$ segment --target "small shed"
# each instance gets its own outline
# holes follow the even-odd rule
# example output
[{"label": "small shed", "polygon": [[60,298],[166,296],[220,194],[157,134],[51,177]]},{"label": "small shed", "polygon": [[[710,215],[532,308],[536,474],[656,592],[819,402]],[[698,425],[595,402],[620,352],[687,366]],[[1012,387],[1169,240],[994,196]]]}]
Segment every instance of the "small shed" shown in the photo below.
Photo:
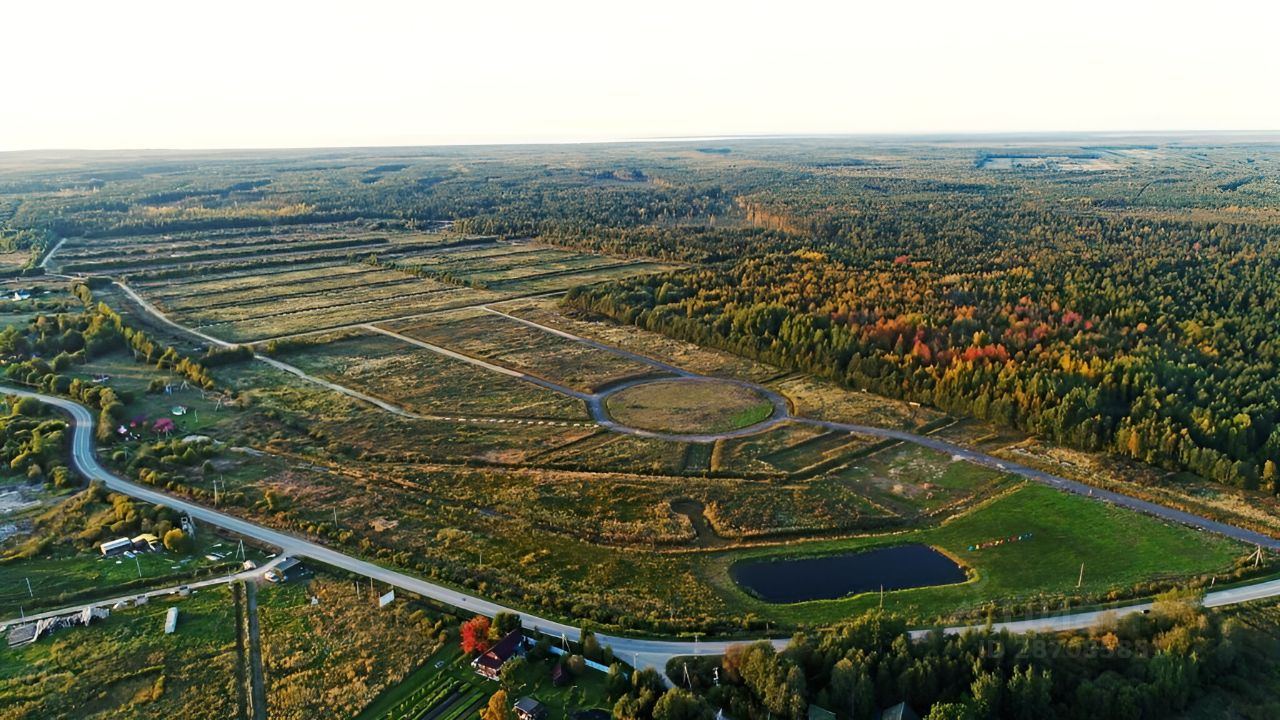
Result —
[{"label": "small shed", "polygon": [[172,634],[176,631],[176,627],[178,616],[178,607],[171,607],[167,610],[164,630],[166,634]]},{"label": "small shed", "polygon": [[123,537],[117,539],[105,542],[101,544],[100,549],[102,555],[108,557],[121,554],[125,552],[133,549],[133,541],[129,538]]},{"label": "small shed", "polygon": [[301,569],[301,562],[296,558],[288,557],[266,572],[264,576],[268,581],[277,583],[286,581],[291,579],[291,575],[295,574]]},{"label": "small shed", "polygon": [[35,622],[10,626],[8,633],[7,642],[10,647],[14,647],[35,641],[37,626]]},{"label": "small shed", "polygon": [[131,539],[132,545],[132,549],[142,551],[154,551],[159,549],[162,545],[161,540],[153,534],[149,533],[143,533]]},{"label": "small shed", "polygon": [[528,696],[519,698],[513,707],[513,711],[519,720],[544,720],[546,716],[546,709],[540,702],[533,698]]}]

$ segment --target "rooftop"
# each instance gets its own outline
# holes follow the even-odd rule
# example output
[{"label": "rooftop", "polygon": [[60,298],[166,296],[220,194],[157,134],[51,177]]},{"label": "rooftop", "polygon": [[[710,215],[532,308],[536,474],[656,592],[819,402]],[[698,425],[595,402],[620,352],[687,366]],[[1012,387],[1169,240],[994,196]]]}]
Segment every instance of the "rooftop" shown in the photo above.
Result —
[{"label": "rooftop", "polygon": [[542,704],[533,697],[525,696],[518,699],[514,706],[515,709],[527,713],[536,713],[542,708]]},{"label": "rooftop", "polygon": [[490,668],[495,670],[501,667],[518,650],[524,639],[521,630],[517,628],[509,633],[494,646],[473,661],[473,665]]}]

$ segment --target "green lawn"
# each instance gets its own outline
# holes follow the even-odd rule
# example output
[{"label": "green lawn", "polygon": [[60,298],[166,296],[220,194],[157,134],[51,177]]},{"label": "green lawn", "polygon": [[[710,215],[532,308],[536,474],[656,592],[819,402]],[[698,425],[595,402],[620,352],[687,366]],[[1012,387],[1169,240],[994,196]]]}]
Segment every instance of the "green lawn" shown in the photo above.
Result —
[{"label": "green lawn", "polygon": [[[198,548],[191,555],[180,556],[166,550],[140,554],[134,559],[119,557],[105,558],[93,551],[66,554],[57,552],[51,556],[0,563],[0,618],[17,617],[22,612],[53,609],[72,604],[120,596],[147,589],[181,584],[187,580],[208,577],[213,573],[239,569],[240,560],[234,556],[235,545],[206,531],[197,533]],[[261,552],[246,545],[246,556],[260,563],[266,561]],[[211,552],[228,555],[225,561],[210,561],[204,556]],[[28,593],[27,579],[32,587]]]},{"label": "green lawn", "polygon": [[[0,653],[0,717],[29,720],[52,718],[165,718],[180,717],[216,720],[236,716],[235,629],[233,605],[226,587],[199,590],[187,598],[161,598],[135,608],[112,612],[111,616],[90,626],[61,629],[35,643]],[[166,611],[172,604],[179,608],[177,631],[170,636],[163,633]]]},{"label": "green lawn", "polygon": [[[526,695],[534,697],[546,707],[548,720],[564,720],[576,710],[594,708],[610,710],[612,706],[606,696],[606,674],[588,668],[579,676],[574,678],[568,686],[555,687],[551,681],[551,672],[559,658],[554,657],[540,662],[530,662],[518,675],[516,688],[510,694],[513,700]],[[487,683],[490,690],[496,690],[496,683]]]},{"label": "green lawn", "polygon": [[[1046,602],[1061,607],[1061,595],[1088,595],[1102,601],[1110,591],[1124,591],[1138,584],[1230,569],[1233,560],[1248,551],[1237,543],[1098,502],[1037,485],[1027,485],[940,526],[893,535],[811,543],[724,553],[707,558],[700,574],[718,589],[731,609],[739,614],[749,613],[784,624],[813,624],[834,622],[878,605],[880,597],[873,593],[843,599],[779,605],[766,603],[742,591],[729,579],[727,569],[732,562],[747,558],[828,554],[899,543],[920,542],[940,548],[973,570],[971,579],[964,584],[889,592],[883,600],[886,608],[923,621],[948,616],[959,610],[978,609],[995,600],[1023,604],[1043,613]],[[972,544],[1029,532],[1032,539],[970,552]],[[1081,562],[1085,564],[1084,583],[1077,591]],[[1060,596],[1055,600],[1042,600],[1043,596]]]}]

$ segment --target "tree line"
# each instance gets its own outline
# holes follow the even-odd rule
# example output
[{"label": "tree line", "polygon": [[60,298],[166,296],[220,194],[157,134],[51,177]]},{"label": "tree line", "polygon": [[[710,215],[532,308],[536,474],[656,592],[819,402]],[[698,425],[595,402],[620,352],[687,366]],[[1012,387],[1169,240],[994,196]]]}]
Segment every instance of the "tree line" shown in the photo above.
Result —
[{"label": "tree line", "polygon": [[1102,620],[1097,626],[1079,632],[1014,634],[989,628],[950,636],[937,631],[913,640],[901,620],[875,611],[821,632],[797,634],[782,652],[765,643],[734,647],[722,658],[677,658],[667,671],[681,686],[688,686],[731,717],[742,720],[806,720],[812,705],[834,713],[839,720],[880,717],[881,711],[903,701],[926,720],[983,720],[1006,717],[1015,720],[1131,720],[1173,717],[1201,703],[1231,706],[1237,717],[1272,717],[1280,708],[1276,700],[1276,671],[1280,666],[1280,645],[1273,620],[1265,628],[1202,609],[1196,596],[1178,590],[1159,597],[1151,613]]},{"label": "tree line", "polygon": [[976,417],[1087,450],[1102,450],[1172,469],[1187,470],[1239,487],[1277,490],[1277,465],[1280,461],[1280,379],[1273,371],[1280,358],[1272,320],[1280,309],[1280,241],[1269,244],[1267,262],[1240,263],[1230,254],[1200,250],[1202,257],[1174,263],[1163,257],[1080,265],[1078,259],[1046,257],[1042,267],[987,268],[963,274],[959,262],[943,264],[900,256],[859,265],[816,250],[768,253],[726,264],[575,289],[566,298],[567,304],[671,336],[821,376],[850,387],[932,405],[951,413]]}]

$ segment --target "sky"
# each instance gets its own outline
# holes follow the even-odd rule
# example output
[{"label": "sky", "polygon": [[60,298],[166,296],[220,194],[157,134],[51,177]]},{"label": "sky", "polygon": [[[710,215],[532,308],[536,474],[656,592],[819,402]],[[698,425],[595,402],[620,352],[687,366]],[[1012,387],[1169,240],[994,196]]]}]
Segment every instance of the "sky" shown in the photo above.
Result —
[{"label": "sky", "polygon": [[247,148],[583,141],[721,135],[1087,131],[1280,130],[1280,53],[1275,49],[1280,3],[1231,0],[1200,2],[1128,0],[945,0],[840,1],[598,0],[464,0],[305,2],[274,0],[42,2],[19,0],[0,6],[0,149]]}]

